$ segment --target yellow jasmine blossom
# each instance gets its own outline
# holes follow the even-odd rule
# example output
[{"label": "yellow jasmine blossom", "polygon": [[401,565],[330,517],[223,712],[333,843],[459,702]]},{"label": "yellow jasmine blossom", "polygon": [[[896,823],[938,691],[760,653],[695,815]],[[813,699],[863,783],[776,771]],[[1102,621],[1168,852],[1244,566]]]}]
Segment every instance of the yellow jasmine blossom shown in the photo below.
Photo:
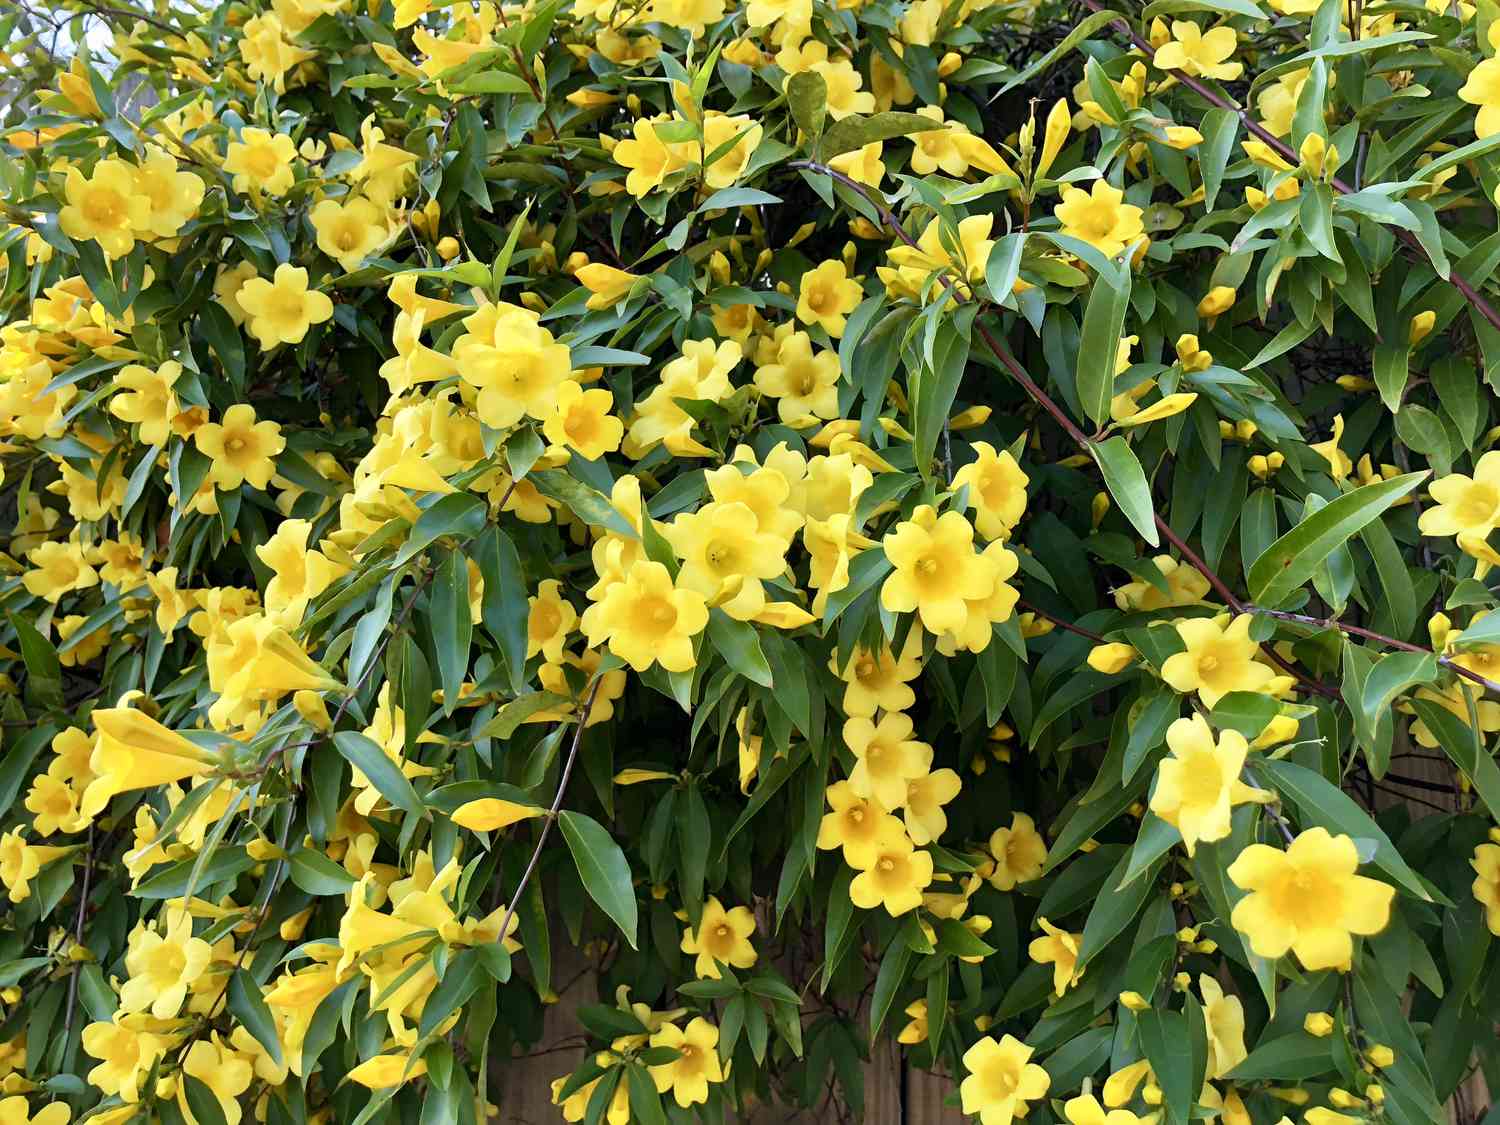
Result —
[{"label": "yellow jasmine blossom", "polygon": [[300,344],[311,326],[325,322],[333,316],[333,303],[326,294],[308,288],[308,272],[304,268],[281,263],[270,280],[257,276],[243,282],[235,297],[246,316],[246,328],[264,350],[280,344]]},{"label": "yellow jasmine blossom", "polygon": [[933,754],[931,746],[911,738],[913,724],[906,714],[888,712],[876,723],[866,716],[847,719],[843,731],[844,741],[855,757],[856,763],[849,776],[849,785],[858,796],[874,800],[886,810],[893,811],[905,804],[908,782],[927,776]]},{"label": "yellow jasmine blossom", "polygon": [[717,897],[710,895],[705,902],[698,926],[685,929],[681,942],[681,951],[695,957],[695,974],[698,979],[720,979],[722,975],[719,966],[721,962],[739,970],[749,968],[757,962],[757,954],[750,939],[756,928],[755,916],[747,907],[739,906],[726,910]]},{"label": "yellow jasmine blossom", "polygon": [[275,471],[274,457],[282,452],[286,444],[277,422],[257,419],[254,407],[244,403],[237,403],[226,411],[220,423],[208,423],[195,430],[194,441],[200,451],[211,460],[210,477],[219,489],[232,490],[247,482],[254,488],[264,491]]},{"label": "yellow jasmine blossom", "polygon": [[1259,647],[1249,636],[1252,615],[1242,614],[1230,620],[1228,615],[1211,618],[1197,618],[1175,622],[1175,626],[1186,650],[1169,657],[1162,667],[1162,679],[1175,690],[1184,694],[1196,691],[1204,705],[1211,708],[1225,695],[1236,691],[1267,692],[1277,677],[1273,668],[1258,661]]},{"label": "yellow jasmine blossom", "polygon": [[1046,918],[1038,916],[1037,923],[1045,931],[1044,936],[1032,940],[1028,948],[1028,954],[1035,963],[1053,965],[1053,983],[1055,995],[1060,996],[1081,979],[1082,971],[1076,966],[1082,934],[1070,933],[1054,926]]},{"label": "yellow jasmine blossom", "polygon": [[962,487],[968,487],[968,508],[975,512],[975,526],[980,535],[989,540],[1006,540],[1025,512],[1029,479],[1008,450],[997,450],[987,442],[974,442],[976,459],[960,468],[954,475],[952,485],[955,490]]},{"label": "yellow jasmine blossom", "polygon": [[1350,970],[1354,935],[1374,935],[1388,924],[1394,887],[1356,874],[1360,856],[1353,840],[1345,835],[1333,836],[1319,826],[1299,834],[1284,851],[1261,843],[1248,846],[1227,870],[1231,881],[1250,893],[1235,906],[1230,922],[1247,937],[1257,955],[1275,959],[1291,951],[1308,971],[1327,969]]},{"label": "yellow jasmine blossom", "polygon": [[1233,27],[1225,25],[1216,27],[1206,33],[1193,21],[1174,21],[1172,25],[1172,41],[1165,43],[1156,50],[1153,62],[1158,68],[1164,70],[1180,70],[1189,75],[1231,81],[1239,77],[1243,70],[1242,63],[1228,62],[1237,48],[1237,35]]},{"label": "yellow jasmine blossom", "polygon": [[872,909],[882,905],[893,918],[921,906],[923,890],[933,881],[933,862],[930,853],[916,850],[898,821],[885,821],[870,854],[870,864],[854,877],[849,889],[850,898],[855,905],[863,909]]},{"label": "yellow jasmine blossom", "polygon": [[994,860],[994,868],[989,877],[990,883],[999,890],[1012,891],[1018,884],[1032,881],[1041,875],[1048,854],[1045,842],[1035,828],[1033,819],[1026,813],[1013,813],[1011,826],[996,829],[989,839],[989,850]]},{"label": "yellow jasmine blossom", "polygon": [[1053,211],[1061,226],[1060,233],[1087,243],[1109,257],[1117,256],[1144,234],[1141,208],[1124,202],[1124,193],[1103,180],[1095,180],[1089,192],[1077,187],[1064,188],[1061,202]]},{"label": "yellow jasmine blossom", "polygon": [[696,666],[693,638],[707,626],[708,612],[702,595],[691,589],[674,587],[671,575],[663,565],[650,561],[637,561],[620,581],[610,586],[599,601],[586,610],[580,623],[592,648],[608,643],[610,651],[641,673],[657,662],[668,672],[682,672]]},{"label": "yellow jasmine blossom", "polygon": [[695,1017],[684,1030],[669,1022],[651,1035],[651,1047],[668,1047],[678,1051],[678,1057],[670,1062],[650,1067],[651,1075],[659,1093],[671,1091],[677,1104],[684,1108],[707,1101],[709,1084],[723,1082],[724,1076],[717,1050],[719,1030],[702,1017]]},{"label": "yellow jasmine blossom", "polygon": [[961,1103],[964,1114],[977,1114],[981,1125],[1010,1125],[1018,1117],[1025,1117],[1029,1102],[1044,1098],[1050,1085],[1050,1077],[1041,1066],[1029,1061],[1033,1053],[1032,1049],[1010,1035],[1006,1035],[998,1042],[990,1036],[979,1039],[962,1057],[967,1075],[960,1084]]},{"label": "yellow jasmine blossom", "polygon": [[1272,795],[1244,784],[1239,778],[1249,748],[1245,737],[1235,730],[1222,730],[1216,743],[1213,732],[1201,714],[1194,713],[1191,717],[1175,720],[1167,730],[1167,743],[1171,754],[1158,765],[1156,789],[1151,799],[1150,810],[1179,830],[1188,854],[1193,856],[1197,842],[1221,840],[1229,834],[1232,806],[1271,799]]},{"label": "yellow jasmine blossom", "polygon": [[841,848],[845,862],[851,867],[861,870],[871,868],[878,858],[880,842],[891,834],[901,832],[901,825],[874,801],[859,796],[848,781],[839,781],[828,787],[825,796],[831,811],[822,816],[817,841],[818,849]]},{"label": "yellow jasmine blossom", "polygon": [[223,164],[224,171],[233,177],[232,183],[235,190],[244,194],[254,190],[278,197],[286,194],[294,184],[293,162],[297,154],[295,143],[290,136],[254,127],[247,127],[241,130],[238,140],[230,141]]},{"label": "yellow jasmine blossom", "polygon": [[881,587],[880,602],[890,613],[917,612],[925,629],[937,635],[963,627],[969,614],[968,602],[989,597],[995,587],[993,575],[973,550],[973,528],[962,514],[950,511],[938,516],[932,506],[922,505],[884,537],[883,547],[894,568]]}]

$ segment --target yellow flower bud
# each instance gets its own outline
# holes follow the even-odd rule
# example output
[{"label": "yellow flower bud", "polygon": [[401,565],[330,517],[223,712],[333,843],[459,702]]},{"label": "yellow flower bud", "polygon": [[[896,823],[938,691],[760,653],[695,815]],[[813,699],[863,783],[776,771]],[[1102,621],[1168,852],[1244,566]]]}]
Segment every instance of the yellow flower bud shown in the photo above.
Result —
[{"label": "yellow flower bud", "polygon": [[450,261],[460,253],[460,246],[456,238],[449,236],[445,236],[436,245],[437,254],[445,261]]},{"label": "yellow flower bud", "polygon": [[1432,332],[1436,319],[1436,312],[1429,310],[1425,310],[1415,315],[1411,318],[1409,330],[1409,346],[1415,347]]},{"label": "yellow flower bud", "polygon": [[1087,663],[1094,670],[1107,675],[1118,674],[1135,661],[1136,653],[1132,645],[1116,642],[1097,645],[1088,653]]},{"label": "yellow flower bud", "polygon": [[1377,1044],[1365,1050],[1365,1056],[1371,1064],[1378,1068],[1388,1068],[1393,1065],[1396,1060],[1396,1056],[1392,1048],[1385,1045]]},{"label": "yellow flower bud", "polygon": [[1234,306],[1237,291],[1227,286],[1216,286],[1198,303],[1197,310],[1200,316],[1207,317],[1214,317],[1222,314]]},{"label": "yellow flower bud", "polygon": [[1439,652],[1446,648],[1448,638],[1452,629],[1452,623],[1446,614],[1439,612],[1431,617],[1427,624],[1428,633],[1433,648]]},{"label": "yellow flower bud", "polygon": [[1325,1037],[1331,1034],[1335,1025],[1333,1017],[1327,1012],[1318,1011],[1309,1013],[1305,1016],[1303,1026],[1307,1033],[1316,1037]]},{"label": "yellow flower bud", "polygon": [[1347,374],[1338,377],[1335,381],[1341,388],[1352,393],[1367,392],[1376,388],[1373,381],[1365,377],[1351,374]]},{"label": "yellow flower bud", "polygon": [[1150,1009],[1150,1003],[1136,991],[1124,991],[1119,994],[1118,1001],[1124,1007],[1133,1012],[1139,1012]]},{"label": "yellow flower bud", "polygon": [[1107,493],[1100,491],[1094,496],[1091,502],[1092,525],[1096,530],[1110,509],[1111,501]]},{"label": "yellow flower bud", "polygon": [[1168,145],[1176,150],[1184,150],[1200,144],[1204,139],[1200,131],[1190,126],[1169,126],[1164,129]]},{"label": "yellow flower bud", "polygon": [[325,733],[332,728],[332,721],[321,695],[309,690],[300,690],[293,695],[293,704],[300,716],[317,731]]},{"label": "yellow flower bud", "polygon": [[1363,1100],[1350,1092],[1338,1087],[1334,1087],[1329,1090],[1328,1099],[1331,1104],[1338,1108],[1355,1108],[1363,1104]]}]

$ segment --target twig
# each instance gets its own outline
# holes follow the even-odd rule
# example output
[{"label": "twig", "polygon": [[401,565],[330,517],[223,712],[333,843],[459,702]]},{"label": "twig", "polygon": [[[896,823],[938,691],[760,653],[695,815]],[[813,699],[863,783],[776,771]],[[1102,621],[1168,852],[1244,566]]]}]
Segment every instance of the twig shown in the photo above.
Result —
[{"label": "twig", "polygon": [[1045,610],[1022,599],[1016,603],[1020,608],[1037,616],[1068,632],[1084,637],[1098,643],[1104,642],[1103,636],[1056,616]]}]

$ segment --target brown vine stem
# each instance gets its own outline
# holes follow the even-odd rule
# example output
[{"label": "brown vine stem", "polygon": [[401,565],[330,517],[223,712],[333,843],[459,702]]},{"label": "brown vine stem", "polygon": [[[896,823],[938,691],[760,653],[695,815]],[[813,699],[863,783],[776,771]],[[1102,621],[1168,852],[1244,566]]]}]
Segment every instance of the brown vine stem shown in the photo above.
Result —
[{"label": "brown vine stem", "polygon": [[1324,629],[1336,629],[1344,633],[1368,639],[1385,646],[1408,652],[1434,655],[1439,665],[1452,671],[1459,676],[1500,695],[1500,683],[1483,676],[1455,662],[1452,658],[1429,649],[1358,626],[1349,624],[1330,618],[1322,618],[1251,605],[1246,605],[1245,611],[1258,615]]},{"label": "brown vine stem", "polygon": [[581,744],[582,737],[595,702],[595,698],[603,679],[603,672],[595,675],[582,708],[576,720],[576,728],[570,744],[553,802],[546,815],[538,839],[507,909],[498,932],[498,941],[503,945],[520,900],[534,873],[553,824],[558,817],[569,783]]},{"label": "brown vine stem", "polygon": [[[1235,113],[1250,134],[1270,147],[1293,166],[1300,164],[1301,158],[1286,142],[1262,126],[1240,105],[1192,76],[1180,71],[1173,71],[1176,80],[1215,107]],[[1495,328],[1500,329],[1500,313],[1458,272],[1450,271],[1449,280],[1475,310]],[[1113,21],[1113,26],[1122,32],[1149,57],[1154,56],[1155,48],[1131,26],[1123,15]],[[1392,230],[1398,239],[1425,259],[1425,252],[1416,236],[1409,230],[1397,227]],[[1343,195],[1355,194],[1356,189],[1337,177],[1330,177],[1330,186]],[[1084,6],[1097,14],[1109,11],[1097,0],[1081,0]]]},{"label": "brown vine stem", "polygon": [[1039,607],[1027,602],[1023,599],[1019,599],[1017,603],[1019,608],[1049,622],[1055,626],[1073,634],[1089,639],[1097,643],[1104,643],[1104,636],[1067,621]]}]

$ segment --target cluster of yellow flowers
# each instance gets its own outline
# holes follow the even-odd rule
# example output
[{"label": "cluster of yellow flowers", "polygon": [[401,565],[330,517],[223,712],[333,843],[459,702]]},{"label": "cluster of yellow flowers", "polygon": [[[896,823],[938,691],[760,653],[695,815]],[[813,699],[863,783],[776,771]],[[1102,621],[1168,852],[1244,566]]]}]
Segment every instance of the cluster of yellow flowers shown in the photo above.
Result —
[{"label": "cluster of yellow flowers", "polygon": [[[1155,5],[1137,25],[1092,0],[1071,33],[1050,5],[1006,0],[577,0],[562,2],[273,0],[221,10],[81,6],[51,14],[93,28],[63,61],[30,10],[7,20],[0,169],[7,202],[0,332],[0,484],[13,521],[0,564],[0,887],[0,1125],[487,1120],[513,1046],[536,1038],[553,992],[553,934],[577,946],[615,1005],[580,1009],[589,1045],[549,1092],[563,1119],[625,1125],[724,1115],[760,1101],[859,1103],[857,1060],[894,1009],[910,1059],[954,1077],[962,1112],[994,1125],[1041,1114],[1076,1125],[1430,1123],[1470,1066],[1496,1074],[1492,936],[1500,936],[1500,701],[1493,537],[1500,523],[1500,433],[1491,429],[1500,322],[1490,304],[1500,123],[1500,20],[1481,2],[1374,9],[1327,0]],[[1376,794],[1442,793],[1441,820],[1406,824]],[[1322,379],[1313,334],[1347,341],[1356,373]],[[1070,84],[1012,115],[1009,93],[1068,65]],[[1006,46],[1023,27],[1057,49],[1022,58]],[[1442,762],[1442,782],[1406,776],[1401,761]]]}]

